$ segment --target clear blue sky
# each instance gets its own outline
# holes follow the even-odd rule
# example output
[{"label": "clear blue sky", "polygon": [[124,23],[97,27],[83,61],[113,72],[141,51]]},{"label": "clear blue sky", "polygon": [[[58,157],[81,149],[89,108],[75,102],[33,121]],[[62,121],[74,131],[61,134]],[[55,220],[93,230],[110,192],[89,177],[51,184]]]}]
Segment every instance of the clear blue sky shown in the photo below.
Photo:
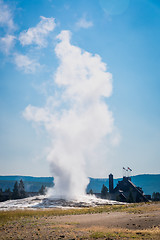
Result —
[{"label": "clear blue sky", "polygon": [[[133,168],[133,174],[150,173],[160,173],[160,92],[160,0],[48,0],[34,0],[30,1],[24,0],[0,0],[0,116],[0,175],[9,175],[14,174],[40,176],[51,176],[48,160],[46,160],[46,149],[50,141],[48,136],[43,128],[39,128],[34,122],[27,121],[23,116],[23,112],[29,104],[38,107],[44,106],[46,99],[56,88],[52,81],[59,63],[54,50],[58,41],[56,37],[63,30],[69,30],[72,36],[70,43],[92,54],[98,54],[108,67],[108,71],[113,74],[113,91],[111,96],[105,100],[113,114],[116,130],[120,136],[119,144],[109,149],[105,161],[99,162],[99,169],[87,169],[87,175],[93,177],[105,177],[111,172],[117,177],[121,176],[123,166]],[[45,23],[47,27],[43,29]]]}]

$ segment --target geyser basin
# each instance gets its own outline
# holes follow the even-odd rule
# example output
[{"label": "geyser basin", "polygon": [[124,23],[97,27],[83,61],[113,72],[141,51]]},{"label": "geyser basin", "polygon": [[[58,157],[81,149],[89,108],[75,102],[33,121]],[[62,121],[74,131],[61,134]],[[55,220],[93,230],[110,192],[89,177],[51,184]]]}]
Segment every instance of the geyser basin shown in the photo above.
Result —
[{"label": "geyser basin", "polygon": [[68,200],[52,198],[52,199],[46,197],[48,196],[37,196],[35,197],[31,197],[23,199],[13,200],[9,200],[5,202],[1,202],[0,205],[0,210],[7,210],[22,209],[31,208],[29,209],[42,208],[72,208],[89,207],[93,207],[101,205],[106,205],[121,204],[125,204],[120,202],[103,199],[97,198],[94,196],[83,196],[78,199],[80,200]]}]

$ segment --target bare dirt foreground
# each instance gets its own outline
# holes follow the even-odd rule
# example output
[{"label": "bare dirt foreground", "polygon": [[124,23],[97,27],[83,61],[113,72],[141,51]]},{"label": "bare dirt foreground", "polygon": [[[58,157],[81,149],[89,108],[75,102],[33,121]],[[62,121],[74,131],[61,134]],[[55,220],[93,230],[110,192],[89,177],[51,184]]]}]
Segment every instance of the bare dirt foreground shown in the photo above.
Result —
[{"label": "bare dirt foreground", "polygon": [[26,210],[4,211],[0,211],[0,239],[109,239],[107,240],[116,239],[160,239],[160,203],[148,203],[146,204],[133,204],[118,206],[103,206],[99,207],[67,210],[48,209],[42,210]]}]

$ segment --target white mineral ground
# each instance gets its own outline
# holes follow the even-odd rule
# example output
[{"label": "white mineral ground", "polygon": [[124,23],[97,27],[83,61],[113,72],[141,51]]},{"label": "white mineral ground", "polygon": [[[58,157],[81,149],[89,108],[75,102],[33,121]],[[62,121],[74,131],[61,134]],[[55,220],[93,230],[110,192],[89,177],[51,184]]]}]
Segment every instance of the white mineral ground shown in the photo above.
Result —
[{"label": "white mineral ground", "polygon": [[102,205],[108,205],[121,204],[125,204],[120,202],[103,199],[97,198],[94,196],[87,195],[79,198],[79,200],[68,200],[52,198],[47,198],[47,196],[39,196],[24,198],[25,199],[10,200],[3,202],[0,203],[0,210],[6,210],[23,209],[30,208],[28,209],[47,208],[66,208],[64,209],[71,208],[90,207],[92,207]]}]

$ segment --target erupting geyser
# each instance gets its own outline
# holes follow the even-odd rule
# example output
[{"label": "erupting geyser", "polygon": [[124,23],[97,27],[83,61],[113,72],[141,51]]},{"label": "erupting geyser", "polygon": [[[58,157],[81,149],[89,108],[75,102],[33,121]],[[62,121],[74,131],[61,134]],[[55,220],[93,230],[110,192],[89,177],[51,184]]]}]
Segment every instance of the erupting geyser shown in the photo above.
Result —
[{"label": "erupting geyser", "polygon": [[94,160],[100,161],[99,153],[99,149],[102,149],[106,140],[106,136],[112,133],[114,127],[112,114],[109,110],[105,102],[105,97],[110,97],[112,90],[112,75],[106,71],[106,64],[102,62],[99,55],[93,55],[88,52],[82,50],[78,47],[74,46],[70,43],[70,31],[62,31],[57,37],[60,41],[56,44],[55,52],[60,61],[60,64],[54,76],[55,92],[54,90],[53,96],[48,96],[44,107],[40,108],[29,105],[24,111],[24,115],[27,120],[31,120],[44,125],[46,130],[51,138],[51,146],[47,158],[50,163],[52,173],[54,177],[55,186],[50,193],[51,196],[69,199],[76,199],[85,194],[86,187],[88,183],[88,179],[85,171],[87,161],[92,161],[94,155]]}]

